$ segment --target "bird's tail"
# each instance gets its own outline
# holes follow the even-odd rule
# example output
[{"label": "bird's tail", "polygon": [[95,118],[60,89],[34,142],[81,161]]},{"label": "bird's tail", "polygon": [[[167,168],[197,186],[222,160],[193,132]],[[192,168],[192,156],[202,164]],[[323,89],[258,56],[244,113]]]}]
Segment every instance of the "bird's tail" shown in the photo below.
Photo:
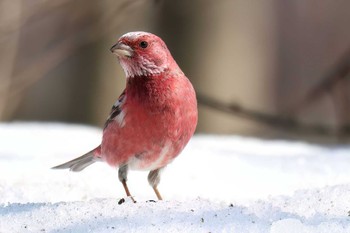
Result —
[{"label": "bird's tail", "polygon": [[97,161],[98,161],[98,158],[94,157],[95,153],[100,151],[100,146],[93,150],[77,158],[62,164],[51,168],[54,169],[69,169],[69,170],[74,172],[78,172],[84,169],[88,166],[92,164]]}]

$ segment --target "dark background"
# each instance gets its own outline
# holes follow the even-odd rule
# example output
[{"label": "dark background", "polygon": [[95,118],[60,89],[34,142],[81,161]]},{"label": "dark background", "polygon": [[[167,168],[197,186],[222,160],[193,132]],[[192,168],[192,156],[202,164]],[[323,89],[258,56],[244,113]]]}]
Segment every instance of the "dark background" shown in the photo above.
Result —
[{"label": "dark background", "polygon": [[115,57],[108,49],[126,32],[139,30],[152,32],[163,38],[180,66],[193,83],[200,100],[198,133],[214,133],[247,135],[274,138],[292,138],[331,142],[348,140],[350,115],[349,107],[350,21],[350,1],[308,0],[269,0],[265,1],[229,0],[214,1],[210,0],[173,1],[161,0],[102,0],[96,1],[74,0],[46,1],[42,0],[2,0],[0,4],[0,120],[4,122],[13,121],[53,121],[86,124],[102,127],[112,105],[125,86],[124,74]]}]

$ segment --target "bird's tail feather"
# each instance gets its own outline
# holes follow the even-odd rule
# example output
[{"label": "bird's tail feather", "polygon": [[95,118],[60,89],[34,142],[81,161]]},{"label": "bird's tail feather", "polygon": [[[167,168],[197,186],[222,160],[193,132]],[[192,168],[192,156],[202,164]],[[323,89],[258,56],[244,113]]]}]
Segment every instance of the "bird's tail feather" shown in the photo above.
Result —
[{"label": "bird's tail feather", "polygon": [[99,148],[99,147],[77,158],[62,164],[51,168],[54,169],[69,169],[69,170],[74,172],[78,172],[84,169],[88,166],[92,164],[97,161],[99,160],[95,158],[94,154],[95,150]]}]

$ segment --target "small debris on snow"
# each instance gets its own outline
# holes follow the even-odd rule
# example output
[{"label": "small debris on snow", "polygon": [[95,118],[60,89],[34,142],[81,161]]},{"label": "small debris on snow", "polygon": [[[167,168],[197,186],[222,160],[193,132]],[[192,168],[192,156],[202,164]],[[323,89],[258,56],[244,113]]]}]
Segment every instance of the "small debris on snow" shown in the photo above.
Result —
[{"label": "small debris on snow", "polygon": [[118,202],[119,205],[123,204],[125,201],[124,197],[123,199],[122,197]]}]

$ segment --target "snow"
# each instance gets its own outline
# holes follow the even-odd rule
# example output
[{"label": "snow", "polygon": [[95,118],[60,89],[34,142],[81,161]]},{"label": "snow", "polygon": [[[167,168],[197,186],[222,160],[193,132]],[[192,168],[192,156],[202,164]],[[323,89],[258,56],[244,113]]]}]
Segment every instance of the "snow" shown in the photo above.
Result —
[{"label": "snow", "polygon": [[[182,153],[163,173],[159,189],[165,200],[153,202],[157,198],[147,183],[147,172],[130,171],[128,183],[130,190],[137,202],[136,204],[126,197],[118,178],[116,170],[103,163],[97,163],[79,173],[75,173],[64,170],[53,170],[49,168],[79,156],[98,145],[101,138],[101,129],[86,126],[55,123],[16,123],[0,123],[0,232],[153,232],[267,232],[276,233],[333,232],[350,232],[350,145],[325,146],[298,142],[259,139],[234,136],[196,135]],[[126,201],[120,204],[122,197]]]}]

